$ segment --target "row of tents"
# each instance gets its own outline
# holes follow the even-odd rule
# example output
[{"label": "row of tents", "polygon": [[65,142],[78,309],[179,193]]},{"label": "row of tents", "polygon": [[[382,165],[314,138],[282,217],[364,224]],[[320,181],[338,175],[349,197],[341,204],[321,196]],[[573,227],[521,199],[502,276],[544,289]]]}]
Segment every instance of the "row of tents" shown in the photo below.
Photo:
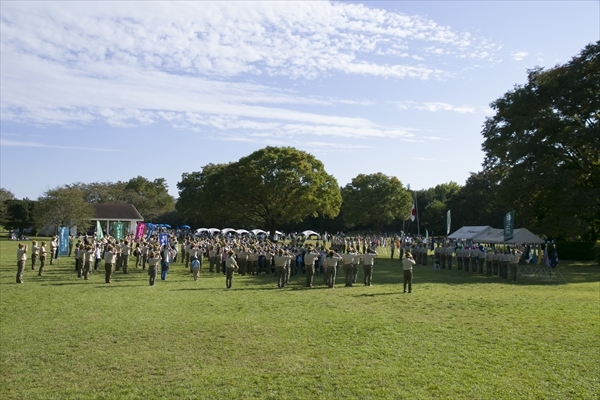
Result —
[{"label": "row of tents", "polygon": [[456,239],[469,240],[480,243],[529,243],[540,244],[545,243],[545,241],[525,228],[514,229],[513,239],[506,241],[504,239],[504,229],[496,229],[489,226],[464,226],[447,237],[450,239]]},{"label": "row of tents", "polygon": [[[217,234],[228,235],[253,235],[257,236],[262,235],[268,235],[269,233],[261,229],[254,229],[250,231],[243,229],[238,229],[226,228],[221,230],[217,228],[200,228],[194,231],[195,235],[208,234],[213,235]],[[315,237],[320,240],[321,235],[314,231],[308,230],[300,233],[300,235],[307,237]],[[283,232],[275,231],[275,234],[280,235],[284,235]]]}]

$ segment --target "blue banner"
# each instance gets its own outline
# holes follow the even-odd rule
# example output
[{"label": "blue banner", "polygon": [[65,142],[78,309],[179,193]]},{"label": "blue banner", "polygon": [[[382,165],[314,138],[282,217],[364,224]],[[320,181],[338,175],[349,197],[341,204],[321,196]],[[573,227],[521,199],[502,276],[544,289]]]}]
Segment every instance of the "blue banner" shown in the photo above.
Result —
[{"label": "blue banner", "polygon": [[60,227],[58,231],[58,252],[59,256],[68,256],[69,252],[68,250],[69,246],[69,228],[65,227]]},{"label": "blue banner", "polygon": [[159,245],[162,247],[164,245],[166,249],[169,245],[169,241],[168,239],[169,235],[165,233],[160,233],[162,234],[158,234]]}]

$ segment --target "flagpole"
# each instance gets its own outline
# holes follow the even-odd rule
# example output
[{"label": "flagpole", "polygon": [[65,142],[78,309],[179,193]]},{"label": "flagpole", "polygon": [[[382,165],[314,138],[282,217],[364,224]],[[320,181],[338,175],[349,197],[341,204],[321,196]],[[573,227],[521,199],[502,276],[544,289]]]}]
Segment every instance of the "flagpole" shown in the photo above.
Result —
[{"label": "flagpole", "polygon": [[418,233],[418,237],[420,237],[420,227],[419,218],[418,205],[416,191],[413,191],[415,199],[416,217]]}]

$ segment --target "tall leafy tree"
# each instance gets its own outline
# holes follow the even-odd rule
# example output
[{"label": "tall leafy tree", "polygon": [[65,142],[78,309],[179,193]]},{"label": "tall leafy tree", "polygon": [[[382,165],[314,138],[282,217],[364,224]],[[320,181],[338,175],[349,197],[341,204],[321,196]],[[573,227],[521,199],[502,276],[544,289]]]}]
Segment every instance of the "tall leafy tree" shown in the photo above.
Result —
[{"label": "tall leafy tree", "polygon": [[344,222],[350,226],[365,226],[372,225],[380,232],[384,225],[390,224],[396,219],[407,219],[412,207],[412,196],[404,187],[397,177],[388,176],[382,173],[369,174],[371,175],[360,174],[343,188],[343,212]]},{"label": "tall leafy tree", "polygon": [[26,198],[21,200],[15,199],[10,199],[5,201],[4,204],[6,208],[3,223],[6,228],[12,230],[17,229],[21,230],[30,228],[35,226],[34,214],[37,202]]},{"label": "tall leafy tree", "polygon": [[6,216],[7,206],[6,201],[11,200],[15,199],[15,197],[13,193],[6,189],[2,188],[0,188],[0,224],[6,226]]},{"label": "tall leafy tree", "polygon": [[220,221],[235,221],[245,227],[261,227],[273,233],[284,224],[298,222],[309,216],[319,216],[334,217],[338,214],[341,203],[340,191],[336,180],[324,170],[323,164],[313,156],[305,152],[289,147],[267,147],[242,158],[237,162],[225,165],[207,165],[202,172],[184,175],[178,186],[180,193],[178,208],[182,213],[189,215],[194,212],[201,212],[203,220],[213,223]]},{"label": "tall leafy tree", "polygon": [[496,114],[486,120],[482,134],[484,138],[483,149],[486,154],[483,168],[500,177],[497,196],[505,203],[524,215],[529,226],[550,235],[570,238],[585,236],[593,240],[597,240],[600,224],[600,41],[587,46],[568,63],[546,70],[538,68],[529,71],[527,84],[516,87],[491,104]]},{"label": "tall leafy tree", "polygon": [[174,199],[168,192],[168,186],[164,178],[158,178],[151,181],[141,176],[129,180],[125,186],[125,191],[124,195],[127,202],[133,204],[143,217],[147,220],[153,220],[160,215],[175,210],[175,203]]},{"label": "tall leafy tree", "polygon": [[48,191],[38,198],[38,203],[35,210],[35,220],[38,227],[48,226],[61,227],[71,227],[76,226],[81,230],[85,230],[91,226],[91,220],[94,215],[91,205],[84,200],[81,191],[77,189],[69,187],[59,187]]},{"label": "tall leafy tree", "polygon": [[450,208],[450,202],[461,192],[461,186],[453,182],[436,185],[435,187],[423,190],[417,192],[417,198],[420,216],[420,222],[422,226],[429,230],[429,234],[445,235],[446,229],[446,214]]}]

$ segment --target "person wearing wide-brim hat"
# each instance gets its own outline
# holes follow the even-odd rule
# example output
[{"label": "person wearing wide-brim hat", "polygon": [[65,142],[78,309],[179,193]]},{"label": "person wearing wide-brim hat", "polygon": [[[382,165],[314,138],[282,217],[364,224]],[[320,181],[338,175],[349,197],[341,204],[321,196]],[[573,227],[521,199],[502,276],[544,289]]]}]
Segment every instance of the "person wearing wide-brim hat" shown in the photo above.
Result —
[{"label": "person wearing wide-brim hat", "polygon": [[363,254],[361,257],[363,265],[364,279],[364,286],[372,286],[372,277],[374,264],[374,260],[377,256],[378,253],[373,249],[368,249],[367,253]]},{"label": "person wearing wide-brim hat", "polygon": [[407,293],[407,285],[408,283],[408,293],[412,293],[413,266],[416,264],[410,252],[406,252],[404,259],[402,260],[403,268],[403,283],[404,293]]}]

